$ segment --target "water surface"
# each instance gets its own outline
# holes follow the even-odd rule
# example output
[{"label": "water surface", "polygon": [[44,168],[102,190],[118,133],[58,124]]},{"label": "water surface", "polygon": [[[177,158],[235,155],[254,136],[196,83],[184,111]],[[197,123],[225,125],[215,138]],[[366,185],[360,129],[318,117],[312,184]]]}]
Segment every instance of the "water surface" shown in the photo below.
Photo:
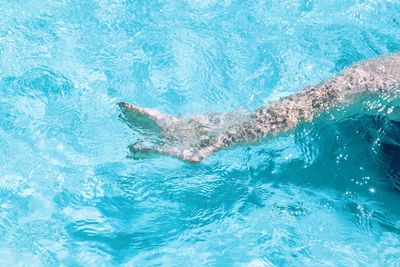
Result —
[{"label": "water surface", "polygon": [[269,101],[295,92],[333,76],[354,62],[400,50],[400,4],[395,1],[232,1],[121,1],[16,1],[0,0],[0,265],[63,265],[191,266],[354,265],[361,264],[386,266],[400,264],[400,161],[400,124],[390,111],[395,99],[375,98],[324,115],[313,123],[304,123],[292,131],[253,145],[245,145],[217,153],[198,165],[189,164],[166,156],[137,162],[129,157],[127,146],[141,138],[141,132],[130,129],[121,119],[116,103],[126,101],[176,115],[231,111],[240,108],[251,110]]}]

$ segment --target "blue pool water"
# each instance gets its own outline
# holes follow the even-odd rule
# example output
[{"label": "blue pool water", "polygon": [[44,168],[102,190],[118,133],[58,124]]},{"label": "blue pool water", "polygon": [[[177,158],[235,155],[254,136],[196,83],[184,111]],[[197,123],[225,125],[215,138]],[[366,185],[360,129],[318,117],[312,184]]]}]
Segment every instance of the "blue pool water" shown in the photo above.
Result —
[{"label": "blue pool water", "polygon": [[392,104],[381,98],[373,99],[325,115],[311,123],[304,123],[292,131],[253,145],[244,145],[215,154],[196,166],[166,156],[144,160],[133,160],[126,147],[141,138],[141,133],[131,129],[124,123],[115,104],[123,100],[179,116],[213,111],[224,112],[242,108],[251,110],[269,101],[298,91],[305,86],[315,84],[338,73],[353,62],[400,50],[400,2],[387,0],[327,1],[298,0],[276,1],[193,0],[173,1],[130,1],[0,0],[0,266],[51,266],[55,265],[78,266],[115,265],[138,266],[187,266],[376,265],[387,266],[400,264],[400,123],[381,108]]}]

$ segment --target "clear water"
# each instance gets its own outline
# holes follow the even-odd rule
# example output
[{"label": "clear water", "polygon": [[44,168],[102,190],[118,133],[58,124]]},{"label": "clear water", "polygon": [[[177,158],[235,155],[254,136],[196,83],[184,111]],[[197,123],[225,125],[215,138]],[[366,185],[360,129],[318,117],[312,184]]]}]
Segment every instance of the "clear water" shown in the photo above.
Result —
[{"label": "clear water", "polygon": [[314,1],[310,0],[264,1],[203,0],[169,1],[86,1],[44,0],[30,1],[0,0],[0,265],[63,265],[70,266],[120,265],[135,266],[200,266],[343,265],[372,264],[386,266],[400,264],[400,196],[399,185],[400,125],[378,108],[385,104],[383,99],[368,100],[348,116],[346,110],[326,114],[314,122],[302,124],[295,130],[254,145],[245,145],[217,153],[198,166],[167,157],[136,161],[129,157],[127,146],[140,138],[140,133],[129,129],[120,118],[115,103],[126,101],[176,115],[197,114],[212,111],[230,111],[238,108],[253,109],[273,99],[296,92],[305,86],[318,83],[356,61],[400,50],[400,4],[396,1]]}]

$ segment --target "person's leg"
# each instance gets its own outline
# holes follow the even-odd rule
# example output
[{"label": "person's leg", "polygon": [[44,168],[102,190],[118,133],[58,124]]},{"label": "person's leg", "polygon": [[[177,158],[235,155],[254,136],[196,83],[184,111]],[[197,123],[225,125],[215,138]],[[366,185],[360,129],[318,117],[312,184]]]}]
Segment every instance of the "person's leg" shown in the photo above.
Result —
[{"label": "person's leg", "polygon": [[124,117],[124,119],[131,128],[143,130],[157,137],[155,142],[149,136],[148,140],[139,141],[129,146],[133,158],[138,159],[150,158],[164,154],[177,157],[187,161],[195,162],[199,162],[212,152],[213,148],[214,139],[231,126],[236,124],[244,118],[245,114],[243,110],[227,113],[211,113],[195,116],[179,117],[161,113],[157,110],[153,109],[139,107],[122,101],[118,105]]},{"label": "person's leg", "polygon": [[146,151],[147,156],[151,152],[155,153],[172,155],[191,162],[200,162],[206,157],[214,152],[240,143],[255,142],[268,135],[290,130],[303,121],[309,121],[319,116],[322,112],[339,104],[352,102],[359,94],[366,92],[387,92],[396,88],[400,90],[400,54],[393,54],[382,57],[359,62],[344,70],[336,77],[313,87],[306,88],[293,95],[278,100],[258,109],[252,114],[244,114],[228,119],[229,123],[224,123],[225,118],[230,118],[230,115],[220,115],[211,119],[211,116],[201,116],[185,119],[163,114],[157,111],[138,107],[125,103],[119,106],[129,111],[132,117],[127,121],[135,121],[135,116],[144,116],[153,121],[162,128],[166,142],[149,148],[138,145],[131,147],[138,155]]}]

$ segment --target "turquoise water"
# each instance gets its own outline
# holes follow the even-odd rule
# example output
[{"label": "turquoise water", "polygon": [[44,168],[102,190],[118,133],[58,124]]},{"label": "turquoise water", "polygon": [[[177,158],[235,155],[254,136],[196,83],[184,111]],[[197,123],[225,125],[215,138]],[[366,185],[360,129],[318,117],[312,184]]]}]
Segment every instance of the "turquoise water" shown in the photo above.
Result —
[{"label": "turquoise water", "polygon": [[187,0],[183,1],[16,1],[0,0],[0,265],[50,266],[54,265],[77,266],[113,265],[140,266],[190,266],[373,265],[400,265],[400,123],[381,108],[389,105],[385,98],[369,99],[355,106],[334,111],[311,123],[304,123],[292,131],[253,145],[244,145],[217,153],[198,165],[189,164],[166,156],[144,160],[133,160],[126,147],[141,138],[142,133],[131,129],[124,123],[115,104],[126,101],[176,115],[229,111],[241,108],[251,110],[271,100],[290,94],[334,75],[353,62],[400,50],[400,4],[396,1],[288,1]]}]

